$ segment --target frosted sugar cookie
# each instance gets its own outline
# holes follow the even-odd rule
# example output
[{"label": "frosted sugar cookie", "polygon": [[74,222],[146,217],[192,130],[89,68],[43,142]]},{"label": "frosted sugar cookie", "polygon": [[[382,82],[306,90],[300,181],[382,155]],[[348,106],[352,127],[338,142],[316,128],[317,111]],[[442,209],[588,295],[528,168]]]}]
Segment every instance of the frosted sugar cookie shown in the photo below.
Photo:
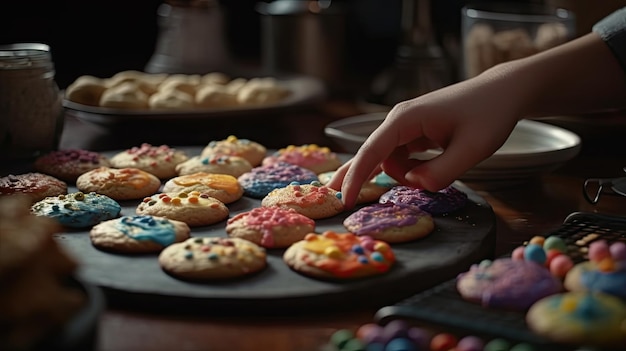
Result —
[{"label": "frosted sugar cookie", "polygon": [[457,290],[464,299],[480,304],[485,307],[524,311],[540,299],[563,291],[561,280],[552,275],[548,269],[532,261],[522,260],[515,260],[508,258],[500,258],[492,261],[486,259],[479,264],[472,265],[469,271],[459,274],[457,278],[456,286]]},{"label": "frosted sugar cookie", "polygon": [[118,217],[121,211],[121,206],[114,200],[107,196],[92,192],[90,193],[77,192],[53,197],[48,197],[33,204],[31,210],[35,215],[53,218],[63,226],[75,228],[81,228],[90,227],[103,221]]},{"label": "frosted sugar cookie", "polygon": [[148,143],[144,143],[138,147],[134,147],[120,152],[111,157],[110,162],[113,167],[118,168],[137,168],[153,174],[160,179],[168,179],[178,175],[176,171],[176,166],[181,163],[187,160],[188,156],[182,151],[170,147],[166,145],[154,146]]},{"label": "frosted sugar cookie", "polygon": [[240,156],[224,155],[211,155],[207,156],[195,156],[190,158],[186,161],[181,163],[176,166],[177,175],[186,175],[200,172],[222,174],[226,174],[238,177],[243,174],[252,170],[252,165],[247,160]]},{"label": "frosted sugar cookie", "polygon": [[336,170],[342,163],[338,156],[327,147],[321,147],[315,144],[305,144],[307,145],[296,146],[292,145],[278,150],[273,154],[264,158],[262,164],[267,165],[278,162],[284,162],[300,166],[308,169],[317,174]]},{"label": "frosted sugar cookie", "polygon": [[253,167],[260,165],[268,150],[264,146],[257,142],[246,139],[240,139],[232,135],[225,139],[217,141],[212,141],[205,146],[201,153],[201,156],[220,155],[229,155],[242,157],[248,161]]},{"label": "frosted sugar cookie", "polygon": [[589,260],[578,263],[566,274],[564,283],[566,288],[571,291],[594,291],[606,293],[626,300],[626,244],[622,242],[615,242],[609,245],[605,240],[592,242],[589,246]]},{"label": "frosted sugar cookie", "polygon": [[219,222],[227,218],[229,214],[229,210],[224,203],[205,194],[194,191],[190,192],[170,193],[159,193],[146,198],[136,207],[136,213],[142,215],[148,215],[159,216],[181,221],[187,223],[190,227],[209,225]]},{"label": "frosted sugar cookie", "polygon": [[432,216],[428,213],[413,206],[398,204],[387,203],[385,204],[372,204],[361,208],[354,212],[344,219],[343,224],[348,231],[358,235],[366,235],[378,240],[380,240],[390,243],[398,243],[412,241],[427,236],[434,230],[435,226]]},{"label": "frosted sugar cookie", "polygon": [[285,263],[298,273],[317,278],[348,280],[379,275],[388,272],[396,261],[395,256],[391,248],[387,243],[373,239],[367,236],[357,236],[351,233],[339,233],[332,231],[327,231],[321,234],[308,234],[305,239],[295,243],[286,250],[283,256]]},{"label": "frosted sugar cookie", "polygon": [[15,175],[11,174],[0,178],[0,196],[7,196],[19,194],[27,196],[31,202],[36,202],[42,200],[47,197],[66,194],[68,190],[67,184],[63,181],[52,176],[46,174],[35,172],[31,172]]},{"label": "frosted sugar cookie", "polygon": [[226,204],[228,204],[238,200],[242,197],[244,192],[243,188],[235,177],[225,174],[218,174],[199,172],[197,173],[175,177],[169,180],[164,184],[162,192],[167,193],[176,193],[184,191],[188,192],[195,191],[202,193],[217,199]]},{"label": "frosted sugar cookie", "polygon": [[186,223],[166,218],[147,215],[129,215],[101,222],[93,227],[89,233],[91,242],[96,248],[107,251],[132,254],[139,253],[152,253],[159,252],[164,248],[176,242],[182,242],[190,237],[190,228]]},{"label": "frosted sugar cookie", "polygon": [[243,188],[246,195],[255,198],[263,198],[273,190],[279,188],[285,187],[293,182],[306,183],[310,183],[318,180],[317,174],[303,167],[282,162],[256,167],[249,172],[243,174],[237,179]]},{"label": "frosted sugar cookie", "polygon": [[283,248],[303,239],[308,234],[314,232],[315,228],[315,221],[301,214],[290,208],[270,207],[258,207],[248,211],[240,213],[230,218],[227,223],[225,230],[230,237],[236,237],[248,240],[266,248]]},{"label": "frosted sugar cookie", "polygon": [[344,208],[344,204],[341,200],[341,193],[333,189],[323,185],[317,181],[307,184],[300,184],[295,182],[285,187],[279,188],[273,190],[261,200],[262,206],[267,207],[276,206],[284,208],[291,208],[304,215],[312,219],[319,219],[331,217],[343,212]]},{"label": "frosted sugar cookie", "polygon": [[437,192],[431,192],[423,189],[419,189],[407,186],[395,186],[380,197],[379,203],[401,203],[413,205],[433,215],[441,215],[454,212],[461,209],[467,204],[468,200],[467,194],[451,186],[449,186]]},{"label": "frosted sugar cookie", "polygon": [[626,343],[626,306],[623,301],[614,296],[597,292],[566,292],[543,298],[531,306],[526,315],[526,321],[528,326],[532,331],[553,341],[570,345],[580,346],[610,348],[612,350],[623,350]]},{"label": "frosted sugar cookie", "polygon": [[[386,179],[383,183],[383,175],[378,175],[370,180],[369,182],[364,183],[358,195],[357,200],[357,204],[361,204],[374,202],[378,202],[381,195],[385,193],[392,188],[394,183],[389,183]],[[319,182],[325,185],[331,180],[336,171],[329,171],[318,174]],[[392,179],[388,177],[388,175],[387,178]]]},{"label": "frosted sugar cookie", "polygon": [[161,180],[152,174],[137,168],[119,168],[101,167],[87,172],[78,177],[76,181],[77,189],[83,192],[93,192],[105,195],[115,200],[122,200],[141,199],[157,192],[161,186]]},{"label": "frosted sugar cookie", "polygon": [[189,238],[183,242],[170,245],[160,253],[158,261],[164,271],[175,277],[186,280],[206,280],[236,278],[246,276],[264,269],[267,265],[267,261],[265,249],[247,240],[236,238],[206,237]]},{"label": "frosted sugar cookie", "polygon": [[79,149],[64,149],[50,152],[35,159],[33,166],[38,171],[55,177],[64,181],[73,183],[82,174],[88,171],[101,167],[109,167],[110,163],[107,157],[97,152]]}]

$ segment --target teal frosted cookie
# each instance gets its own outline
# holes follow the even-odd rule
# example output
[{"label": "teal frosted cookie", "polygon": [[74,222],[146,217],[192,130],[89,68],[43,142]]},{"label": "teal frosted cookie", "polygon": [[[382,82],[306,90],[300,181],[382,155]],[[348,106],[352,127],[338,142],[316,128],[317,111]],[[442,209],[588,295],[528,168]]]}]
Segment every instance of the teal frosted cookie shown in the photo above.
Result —
[{"label": "teal frosted cookie", "polygon": [[122,253],[150,253],[159,252],[164,248],[174,243],[184,241],[190,237],[190,228],[185,222],[149,215],[129,215],[101,222],[93,227],[90,232],[90,238],[94,247],[104,250]]},{"label": "teal frosted cookie", "polygon": [[54,219],[62,225],[74,228],[83,228],[92,226],[106,220],[112,219],[118,217],[121,211],[121,207],[119,203],[107,196],[92,192],[88,193],[78,192],[52,197],[48,197],[33,204],[30,210],[36,215],[49,217]]}]

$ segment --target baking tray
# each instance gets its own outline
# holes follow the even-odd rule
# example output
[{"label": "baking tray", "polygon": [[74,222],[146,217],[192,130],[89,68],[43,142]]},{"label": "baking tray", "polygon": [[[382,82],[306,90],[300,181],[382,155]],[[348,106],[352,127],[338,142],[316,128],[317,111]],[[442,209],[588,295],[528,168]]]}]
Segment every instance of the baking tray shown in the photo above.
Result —
[{"label": "baking tray", "polygon": [[[485,337],[504,338],[514,341],[531,343],[540,350],[550,351],[571,350],[572,346],[566,346],[554,343],[532,332],[527,326],[525,320],[525,312],[500,310],[485,308],[478,304],[465,301],[456,290],[456,278],[428,289],[398,303],[381,308],[375,315],[375,320],[384,325],[394,319],[406,319],[460,333]],[[546,237],[554,235],[563,238],[567,244],[568,254],[576,264],[587,259],[587,249],[590,242],[603,239],[612,242],[621,241],[626,243],[626,217],[582,212],[575,212],[566,217],[561,226],[555,230],[544,235]],[[591,236],[596,238],[591,240]]]},{"label": "baking tray", "polygon": [[[283,249],[268,249],[268,267],[257,274],[239,279],[219,282],[197,283],[175,279],[162,271],[157,260],[158,254],[124,255],[101,251],[92,246],[87,230],[71,230],[55,235],[61,246],[80,262],[78,276],[83,280],[102,288],[111,304],[125,305],[135,308],[160,309],[194,313],[203,310],[213,313],[251,313],[292,314],[295,307],[300,311],[320,311],[348,309],[365,306],[380,307],[400,300],[451,278],[474,263],[493,255],[495,244],[495,215],[490,205],[473,191],[461,183],[454,183],[455,187],[468,194],[469,202],[465,208],[453,214],[435,217],[436,230],[425,238],[408,243],[391,245],[397,257],[397,263],[387,274],[349,282],[324,281],[306,277],[291,270],[282,260]],[[342,224],[344,218],[353,211],[347,211],[339,215],[316,221],[316,232],[320,233],[326,230],[346,231]],[[225,221],[209,226],[191,228],[191,237],[217,236],[226,237]],[[245,197],[228,205],[231,217],[241,212],[260,206],[260,199]],[[120,202],[122,209],[121,215],[132,215],[140,200]],[[202,147],[176,147],[191,156],[200,154]],[[102,152],[109,157],[119,151]],[[344,161],[351,156],[343,153],[341,157]],[[70,192],[76,191],[75,186],[70,186]]]}]

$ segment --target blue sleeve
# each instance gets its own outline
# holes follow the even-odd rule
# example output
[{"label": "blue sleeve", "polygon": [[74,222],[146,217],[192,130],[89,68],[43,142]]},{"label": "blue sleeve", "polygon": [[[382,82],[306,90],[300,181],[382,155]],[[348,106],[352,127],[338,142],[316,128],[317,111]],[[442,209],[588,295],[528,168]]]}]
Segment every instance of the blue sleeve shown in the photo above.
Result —
[{"label": "blue sleeve", "polygon": [[622,68],[626,71],[626,6],[612,13],[598,22],[593,26],[592,31],[596,33],[604,40],[618,60]]}]

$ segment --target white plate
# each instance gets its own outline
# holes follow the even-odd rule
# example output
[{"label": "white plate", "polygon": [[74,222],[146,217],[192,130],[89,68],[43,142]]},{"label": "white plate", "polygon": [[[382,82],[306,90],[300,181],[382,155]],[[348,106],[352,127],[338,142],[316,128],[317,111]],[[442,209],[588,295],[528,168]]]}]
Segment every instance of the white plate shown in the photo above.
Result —
[{"label": "white plate", "polygon": [[[573,158],[580,152],[581,140],[577,134],[563,128],[546,123],[529,120],[520,120],[501,148],[488,158],[464,174],[460,179],[466,181],[501,180],[517,180],[553,171],[559,167],[565,162]],[[360,116],[352,117],[332,122],[326,126],[325,133],[350,152],[356,152],[367,137],[382,121],[387,113],[373,113]],[[430,150],[416,155],[417,158],[424,159],[433,158],[440,154],[441,150]]]},{"label": "white plate", "polygon": [[319,79],[306,76],[291,76],[278,78],[282,85],[289,89],[291,94],[284,99],[275,103],[221,108],[204,108],[181,110],[166,109],[160,110],[128,110],[84,105],[64,99],[63,104],[68,114],[84,121],[101,125],[111,125],[129,122],[171,122],[194,121],[212,121],[226,117],[247,116],[265,113],[276,112],[319,102],[325,97],[326,93],[324,85]]}]

